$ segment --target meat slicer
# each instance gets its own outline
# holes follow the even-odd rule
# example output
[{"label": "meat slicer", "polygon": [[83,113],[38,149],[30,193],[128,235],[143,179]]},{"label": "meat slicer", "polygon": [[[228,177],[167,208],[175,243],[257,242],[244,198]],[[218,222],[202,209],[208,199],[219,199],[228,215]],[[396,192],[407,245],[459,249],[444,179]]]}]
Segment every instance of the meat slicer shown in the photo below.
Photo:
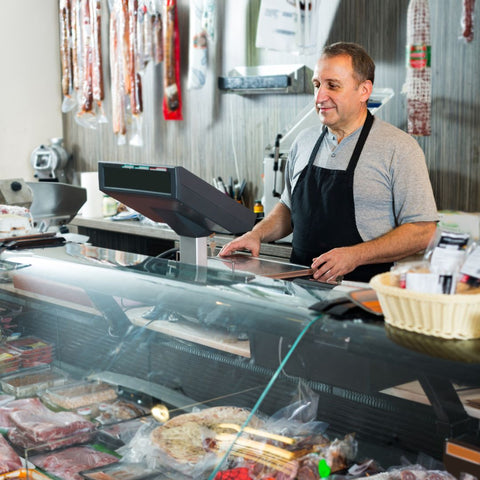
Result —
[{"label": "meat slicer", "polygon": [[62,145],[64,139],[60,138],[51,138],[51,145],[41,145],[34,149],[31,155],[31,164],[35,171],[34,177],[40,181],[61,182],[67,182],[65,170],[69,159],[69,156]]}]

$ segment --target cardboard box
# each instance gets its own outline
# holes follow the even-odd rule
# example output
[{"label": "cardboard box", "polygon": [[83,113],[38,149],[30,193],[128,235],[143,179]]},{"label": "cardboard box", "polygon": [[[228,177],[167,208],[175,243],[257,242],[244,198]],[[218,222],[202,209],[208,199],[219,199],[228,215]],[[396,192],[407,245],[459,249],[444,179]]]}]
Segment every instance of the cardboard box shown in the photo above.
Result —
[{"label": "cardboard box", "polygon": [[474,212],[467,212],[446,210],[438,211],[440,219],[438,225],[442,229],[458,233],[469,233],[474,241],[480,239],[480,213]]}]

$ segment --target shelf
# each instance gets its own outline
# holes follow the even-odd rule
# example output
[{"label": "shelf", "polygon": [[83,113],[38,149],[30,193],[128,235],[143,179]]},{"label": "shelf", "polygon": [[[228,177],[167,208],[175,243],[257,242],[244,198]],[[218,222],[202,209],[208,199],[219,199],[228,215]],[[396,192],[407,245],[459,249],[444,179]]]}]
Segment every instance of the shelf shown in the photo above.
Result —
[{"label": "shelf", "polygon": [[244,94],[290,93],[313,93],[313,86],[311,80],[313,74],[312,70],[304,65],[272,65],[270,66],[244,67],[237,67],[233,70],[229,72],[227,76],[222,76],[218,78],[218,85],[221,90],[231,93]]}]

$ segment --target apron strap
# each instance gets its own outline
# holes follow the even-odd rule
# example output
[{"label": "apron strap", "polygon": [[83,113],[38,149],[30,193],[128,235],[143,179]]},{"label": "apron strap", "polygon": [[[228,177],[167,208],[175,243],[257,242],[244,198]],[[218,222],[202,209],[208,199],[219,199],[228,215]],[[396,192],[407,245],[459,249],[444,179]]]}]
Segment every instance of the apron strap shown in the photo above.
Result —
[{"label": "apron strap", "polygon": [[367,108],[367,116],[354,150],[351,157],[349,164],[346,171],[349,174],[353,174],[359,159],[369,133],[373,124],[374,117]]}]

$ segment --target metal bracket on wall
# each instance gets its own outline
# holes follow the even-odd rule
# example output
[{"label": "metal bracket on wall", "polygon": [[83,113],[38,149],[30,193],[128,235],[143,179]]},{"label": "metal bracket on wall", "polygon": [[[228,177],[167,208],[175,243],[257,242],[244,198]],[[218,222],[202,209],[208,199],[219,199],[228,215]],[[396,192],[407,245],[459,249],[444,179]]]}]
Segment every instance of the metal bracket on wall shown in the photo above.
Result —
[{"label": "metal bracket on wall", "polygon": [[219,89],[229,93],[248,94],[287,93],[313,93],[313,86],[311,82],[313,71],[304,65],[267,65],[269,66],[245,67],[237,67],[233,70],[229,72],[227,76],[219,76],[218,81]]}]

